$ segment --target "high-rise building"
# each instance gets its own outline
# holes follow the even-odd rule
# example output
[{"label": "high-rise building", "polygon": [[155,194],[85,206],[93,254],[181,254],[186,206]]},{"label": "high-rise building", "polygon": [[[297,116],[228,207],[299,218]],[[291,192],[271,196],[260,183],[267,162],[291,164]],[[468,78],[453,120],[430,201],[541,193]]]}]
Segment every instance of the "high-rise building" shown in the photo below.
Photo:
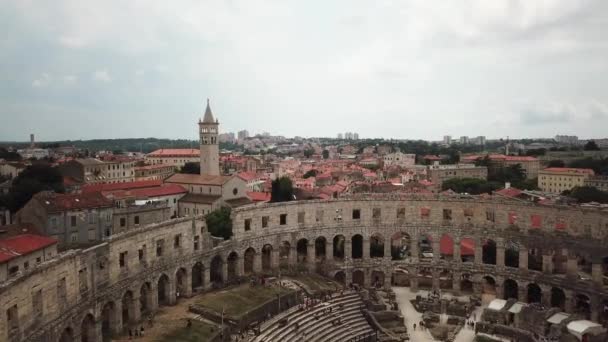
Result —
[{"label": "high-rise building", "polygon": [[355,140],[359,140],[359,134],[358,133],[354,133],[353,135],[353,139]]},{"label": "high-rise building", "polygon": [[243,140],[249,137],[249,132],[246,130],[242,130],[238,132],[237,137],[238,135],[238,140]]},{"label": "high-rise building", "polygon": [[234,142],[235,140],[235,133],[233,132],[227,132],[229,133],[225,133],[219,134],[219,142]]},{"label": "high-rise building", "polygon": [[468,136],[461,136],[460,139],[460,144],[463,145],[467,145],[469,144],[469,140]]},{"label": "high-rise building", "polygon": [[556,135],[554,139],[557,143],[563,144],[574,145],[578,144],[578,137],[576,136],[560,135]]},{"label": "high-rise building", "polygon": [[452,139],[450,135],[445,135],[443,138],[443,144],[448,145],[450,145],[452,141]]},{"label": "high-rise building", "polygon": [[337,139],[343,139],[343,134],[342,133],[338,133],[337,135]]},{"label": "high-rise building", "polygon": [[219,155],[218,134],[219,122],[215,120],[211,111],[209,103],[207,99],[207,105],[204,116],[202,121],[199,120],[200,150],[200,175],[209,175],[218,176],[220,175],[219,168]]}]

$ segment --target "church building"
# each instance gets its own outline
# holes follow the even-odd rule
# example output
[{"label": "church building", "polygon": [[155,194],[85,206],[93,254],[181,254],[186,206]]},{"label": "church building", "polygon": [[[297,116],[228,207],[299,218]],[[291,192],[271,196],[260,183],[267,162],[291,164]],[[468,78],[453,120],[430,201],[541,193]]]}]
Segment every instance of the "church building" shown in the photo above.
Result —
[{"label": "church building", "polygon": [[207,105],[202,122],[199,118],[200,170],[200,174],[175,174],[164,181],[168,183],[178,184],[187,189],[188,193],[178,201],[179,216],[201,215],[206,214],[223,206],[227,206],[232,208],[252,203],[246,194],[247,186],[245,181],[239,177],[235,176],[221,175],[219,165],[219,123],[214,117],[210,108],[208,99]]}]

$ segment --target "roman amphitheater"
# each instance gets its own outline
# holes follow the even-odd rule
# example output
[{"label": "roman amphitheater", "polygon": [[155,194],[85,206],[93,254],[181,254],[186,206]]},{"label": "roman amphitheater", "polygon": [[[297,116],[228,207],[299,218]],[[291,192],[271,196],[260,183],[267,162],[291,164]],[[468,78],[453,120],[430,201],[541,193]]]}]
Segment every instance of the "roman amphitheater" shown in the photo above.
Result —
[{"label": "roman amphitheater", "polygon": [[85,250],[71,250],[0,285],[0,341],[100,341],[108,335],[119,333],[127,323],[140,321],[148,313],[176,303],[176,293],[186,297],[218,287],[243,274],[287,274],[295,270],[321,273],[343,284],[359,284],[362,288],[375,287],[407,286],[413,292],[426,289],[481,297],[485,293],[523,303],[539,303],[549,308],[602,324],[608,325],[608,289],[604,282],[608,252],[608,213],[579,207],[545,206],[490,197],[434,195],[430,196],[369,194],[325,201],[307,201],[245,206],[232,211],[233,238],[219,242],[207,234],[203,218],[179,218],[113,236],[106,242]]}]

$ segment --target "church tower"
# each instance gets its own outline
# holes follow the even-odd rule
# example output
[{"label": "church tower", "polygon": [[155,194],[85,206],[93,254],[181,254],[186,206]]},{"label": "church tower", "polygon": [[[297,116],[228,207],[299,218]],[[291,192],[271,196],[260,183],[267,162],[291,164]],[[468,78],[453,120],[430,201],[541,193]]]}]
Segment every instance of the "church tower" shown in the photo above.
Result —
[{"label": "church tower", "polygon": [[218,176],[220,175],[219,168],[219,157],[218,134],[219,122],[215,120],[211,111],[209,103],[209,99],[207,99],[207,105],[202,122],[199,118],[200,154],[200,171],[201,175],[211,175]]}]

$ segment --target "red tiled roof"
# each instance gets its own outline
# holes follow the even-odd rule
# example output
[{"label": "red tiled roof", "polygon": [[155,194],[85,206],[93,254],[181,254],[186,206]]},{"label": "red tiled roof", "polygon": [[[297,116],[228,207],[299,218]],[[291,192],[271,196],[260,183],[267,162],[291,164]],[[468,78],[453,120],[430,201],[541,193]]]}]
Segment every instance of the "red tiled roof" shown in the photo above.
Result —
[{"label": "red tiled roof", "polygon": [[237,176],[246,181],[250,181],[254,180],[258,178],[257,174],[254,172],[239,172]]},{"label": "red tiled roof", "polygon": [[164,184],[159,187],[139,189],[136,189],[132,191],[137,197],[149,197],[166,196],[175,195],[183,193],[187,193],[187,190],[179,184]]},{"label": "red tiled roof", "polygon": [[271,194],[266,192],[247,192],[247,196],[254,202],[266,202],[270,201],[271,198]]},{"label": "red tiled roof", "polygon": [[106,207],[113,207],[113,202],[105,197],[99,192],[76,194],[61,194],[46,192],[42,192],[35,195],[34,198],[39,201],[42,206],[49,212],[60,212],[70,210],[88,209]]},{"label": "red tiled roof", "polygon": [[202,185],[222,185],[226,183],[233,178],[233,176],[207,175],[187,174],[183,174],[179,173],[173,175],[164,181],[167,183],[193,184]]},{"label": "red tiled roof", "polygon": [[549,167],[551,168],[546,168],[541,171],[553,172],[574,173],[578,173],[594,175],[594,171],[592,169],[580,168],[567,168],[553,167]]},{"label": "red tiled roof", "polygon": [[423,159],[428,160],[441,160],[441,157],[434,155],[425,155],[423,158]]},{"label": "red tiled roof", "polygon": [[180,157],[200,157],[200,150],[196,149],[159,149],[152,152],[147,155],[149,157],[173,157],[171,156]]},{"label": "red tiled roof", "polygon": [[519,196],[522,192],[521,190],[513,187],[509,187],[511,188],[504,188],[495,192],[497,194],[508,197],[515,197]]},{"label": "red tiled roof", "polygon": [[24,234],[0,240],[0,263],[2,263],[12,259],[44,248],[57,243],[57,240],[49,237],[38,235],[28,234]]},{"label": "red tiled roof", "polygon": [[135,189],[142,188],[157,187],[162,184],[162,180],[145,180],[143,181],[137,181],[120,183],[102,184],[90,184],[82,186],[82,193],[88,193],[104,191],[125,190]]}]

